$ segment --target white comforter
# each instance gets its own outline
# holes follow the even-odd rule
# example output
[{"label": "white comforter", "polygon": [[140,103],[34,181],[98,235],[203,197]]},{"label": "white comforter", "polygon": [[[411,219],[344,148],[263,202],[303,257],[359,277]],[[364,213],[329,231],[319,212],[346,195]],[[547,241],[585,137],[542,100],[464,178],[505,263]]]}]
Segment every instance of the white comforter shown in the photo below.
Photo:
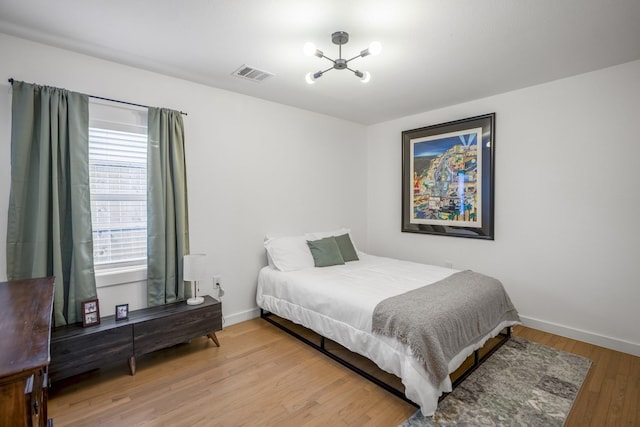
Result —
[{"label": "white comforter", "polygon": [[[374,361],[380,368],[401,378],[407,398],[419,404],[424,415],[432,415],[437,407],[438,399],[442,393],[452,391],[451,382],[448,377],[440,384],[431,384],[421,364],[416,360],[408,347],[394,339],[371,333],[372,317],[375,306],[384,299],[439,281],[459,270],[374,256],[360,253],[360,260],[337,266],[283,272],[267,266],[260,271],[258,280],[257,303],[259,307],[309,328]],[[516,322],[503,322],[477,345],[466,348],[449,362],[449,372],[453,372],[474,351],[505,327]]]}]

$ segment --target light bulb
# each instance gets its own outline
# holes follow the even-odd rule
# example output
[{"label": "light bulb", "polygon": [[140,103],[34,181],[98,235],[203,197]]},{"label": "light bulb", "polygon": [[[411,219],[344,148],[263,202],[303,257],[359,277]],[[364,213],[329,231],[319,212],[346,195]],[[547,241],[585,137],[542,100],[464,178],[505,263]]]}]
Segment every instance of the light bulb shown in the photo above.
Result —
[{"label": "light bulb", "polygon": [[310,42],[306,42],[303,48],[303,52],[305,56],[313,56],[316,52],[316,45]]},{"label": "light bulb", "polygon": [[381,54],[382,46],[379,42],[376,41],[372,41],[369,47],[369,53],[374,56]]},{"label": "light bulb", "polygon": [[370,73],[368,72],[364,72],[363,76],[360,79],[362,83],[368,83],[370,81],[371,77]]},{"label": "light bulb", "polygon": [[306,80],[307,84],[314,84],[315,82],[314,80],[311,72],[308,72],[305,77],[305,82]]},{"label": "light bulb", "polygon": [[322,77],[323,73],[322,71],[317,71],[319,72],[313,73],[309,72],[306,76],[305,79],[308,84],[313,84],[318,78]]}]

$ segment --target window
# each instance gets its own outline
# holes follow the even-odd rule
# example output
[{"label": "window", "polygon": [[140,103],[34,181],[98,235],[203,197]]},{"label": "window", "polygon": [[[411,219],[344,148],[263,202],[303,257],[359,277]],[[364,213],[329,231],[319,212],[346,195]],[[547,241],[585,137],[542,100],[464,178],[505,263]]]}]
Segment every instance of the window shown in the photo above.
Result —
[{"label": "window", "polygon": [[96,270],[110,269],[137,266],[146,268],[147,250],[147,110],[117,104],[91,100],[89,114],[89,159],[91,198],[91,210],[94,252],[94,262]]}]

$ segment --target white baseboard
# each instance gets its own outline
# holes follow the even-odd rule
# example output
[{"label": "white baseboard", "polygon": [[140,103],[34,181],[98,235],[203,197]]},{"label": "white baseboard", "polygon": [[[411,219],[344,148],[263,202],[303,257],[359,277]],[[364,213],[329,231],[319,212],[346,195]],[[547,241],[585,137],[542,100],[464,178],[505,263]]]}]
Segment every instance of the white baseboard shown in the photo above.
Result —
[{"label": "white baseboard", "polygon": [[223,326],[229,326],[238,323],[256,318],[260,316],[260,309],[256,307],[252,309],[240,312],[225,316],[225,321]]},{"label": "white baseboard", "polygon": [[618,351],[631,354],[636,356],[640,356],[640,344],[628,341],[601,335],[590,332],[561,325],[525,316],[520,316],[522,321],[525,326],[543,331],[596,345]]}]

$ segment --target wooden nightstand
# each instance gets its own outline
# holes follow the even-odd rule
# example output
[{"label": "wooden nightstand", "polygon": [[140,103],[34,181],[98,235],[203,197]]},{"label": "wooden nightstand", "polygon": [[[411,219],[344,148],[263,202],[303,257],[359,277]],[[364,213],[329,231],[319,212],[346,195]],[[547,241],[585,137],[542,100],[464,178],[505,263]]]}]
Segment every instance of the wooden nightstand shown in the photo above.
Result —
[{"label": "wooden nightstand", "polygon": [[157,350],[178,344],[200,336],[207,336],[220,346],[215,332],[222,329],[221,302],[209,296],[205,296],[204,304],[189,306],[183,301],[139,310],[131,311],[128,319],[116,321],[114,316],[103,317],[99,325],[83,328],[80,323],[53,329],[51,343],[51,361],[49,373],[52,382],[74,375],[92,370],[119,361],[128,361],[131,375],[136,373],[136,357]]}]

